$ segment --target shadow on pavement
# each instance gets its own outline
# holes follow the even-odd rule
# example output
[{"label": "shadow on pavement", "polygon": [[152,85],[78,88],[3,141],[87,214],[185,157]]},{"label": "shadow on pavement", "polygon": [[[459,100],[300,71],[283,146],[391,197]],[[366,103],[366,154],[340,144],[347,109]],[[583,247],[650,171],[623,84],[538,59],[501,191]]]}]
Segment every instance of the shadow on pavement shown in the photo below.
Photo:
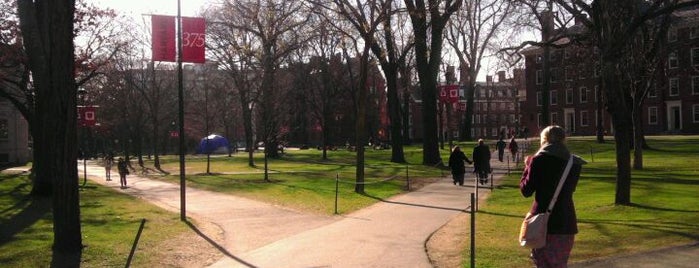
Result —
[{"label": "shadow on pavement", "polygon": [[381,202],[393,204],[411,206],[427,208],[436,209],[447,210],[463,212],[468,212],[470,208],[468,207],[462,209],[460,208],[454,208],[442,207],[427,205],[420,204],[416,204],[401,202],[392,201],[386,200],[382,198],[374,196],[365,193],[361,195],[377,200]]},{"label": "shadow on pavement", "polygon": [[192,230],[222,253],[226,256],[248,267],[252,268],[256,268],[257,267],[235,256],[225,248],[209,237],[198,229],[194,224],[189,221],[185,221],[185,222]]}]

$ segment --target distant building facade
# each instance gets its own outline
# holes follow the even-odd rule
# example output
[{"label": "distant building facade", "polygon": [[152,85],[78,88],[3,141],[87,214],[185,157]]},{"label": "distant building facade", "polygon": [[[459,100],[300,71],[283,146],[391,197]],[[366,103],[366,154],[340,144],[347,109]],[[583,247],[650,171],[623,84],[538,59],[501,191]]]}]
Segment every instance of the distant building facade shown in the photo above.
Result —
[{"label": "distant building facade", "polygon": [[0,165],[6,165],[11,164],[24,165],[30,160],[29,137],[28,123],[21,114],[9,101],[0,98]]}]

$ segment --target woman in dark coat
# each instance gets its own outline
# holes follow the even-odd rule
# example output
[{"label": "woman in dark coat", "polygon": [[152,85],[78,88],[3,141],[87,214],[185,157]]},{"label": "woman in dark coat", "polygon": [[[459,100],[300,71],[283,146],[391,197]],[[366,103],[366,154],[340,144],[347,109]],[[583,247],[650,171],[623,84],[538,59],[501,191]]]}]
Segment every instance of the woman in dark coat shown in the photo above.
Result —
[{"label": "woman in dark coat", "polygon": [[454,185],[458,184],[462,186],[464,182],[465,170],[465,162],[472,163],[461,150],[459,146],[455,146],[449,158],[449,166],[451,169],[452,176]]},{"label": "woman in dark coat", "polygon": [[120,185],[122,189],[127,188],[127,180],[126,176],[129,174],[128,165],[126,161],[123,158],[119,157],[117,164],[118,172],[120,176]]},{"label": "woman in dark coat", "polygon": [[[538,152],[533,156],[528,156],[525,161],[525,166],[520,183],[520,189],[523,196],[528,197],[536,194],[530,210],[532,214],[542,213],[546,211],[570,156],[571,155],[565,144],[565,130],[558,126],[550,126],[541,131],[541,146]],[[576,214],[572,196],[577,184],[582,165],[587,163],[579,157],[574,155],[572,167],[555,204],[549,219],[546,245],[542,248],[532,250],[531,256],[536,267],[567,267],[567,262],[574,243],[574,235],[578,232]]]}]

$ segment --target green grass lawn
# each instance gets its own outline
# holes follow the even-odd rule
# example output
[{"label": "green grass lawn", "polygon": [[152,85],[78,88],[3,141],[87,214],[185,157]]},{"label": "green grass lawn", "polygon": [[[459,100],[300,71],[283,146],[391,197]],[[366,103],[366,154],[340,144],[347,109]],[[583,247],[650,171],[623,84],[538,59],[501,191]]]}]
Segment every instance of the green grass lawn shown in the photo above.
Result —
[{"label": "green grass lawn", "polygon": [[[382,199],[404,192],[407,184],[407,176],[413,185],[427,180],[441,177],[449,174],[448,170],[422,165],[422,149],[416,146],[409,146],[404,149],[408,164],[399,164],[390,162],[390,150],[366,150],[365,181],[370,184],[365,185],[365,195],[354,194],[354,185],[356,170],[355,161],[356,153],[345,150],[328,151],[328,160],[322,160],[322,151],[314,149],[306,150],[289,150],[279,159],[268,159],[269,182],[264,182],[264,161],[262,153],[255,153],[254,158],[256,167],[248,167],[248,154],[243,152],[231,156],[213,156],[210,161],[210,175],[206,175],[206,156],[189,156],[186,161],[186,176],[188,185],[199,188],[228,193],[320,214],[334,214],[336,178],[339,178],[338,213],[345,213],[365,207]],[[168,176],[153,176],[172,182],[179,181],[179,163],[176,156],[165,156],[161,162],[164,170],[172,173]],[[448,159],[449,150],[441,150],[444,162]],[[473,146],[472,142],[464,146]],[[153,165],[149,162],[145,165]]]},{"label": "green grass lawn", "polygon": [[[170,239],[190,233],[194,237],[194,232],[184,223],[180,221],[178,214],[166,211],[141,200],[104,187],[91,185],[80,191],[83,244],[85,245],[82,256],[82,267],[124,267],[142,219],[147,219],[132,265],[136,267],[153,267],[163,263],[158,258],[162,256],[160,245]],[[27,175],[17,174],[0,174],[0,225],[3,229],[0,239],[0,267],[48,267],[51,259],[51,247],[53,242],[52,219],[49,201],[43,202],[32,201],[28,196],[32,184]]]},{"label": "green grass lawn", "polygon": [[[584,166],[574,198],[579,222],[579,230],[570,262],[607,257],[616,254],[624,254],[696,242],[699,238],[699,175],[698,155],[699,157],[699,136],[674,136],[670,137],[647,137],[648,143],[653,149],[644,151],[644,170],[632,170],[631,206],[614,206],[616,168],[614,143],[597,144],[593,138],[574,138],[568,143],[572,152],[591,162]],[[529,267],[528,251],[517,244],[518,230],[523,217],[533,200],[521,197],[518,187],[520,173],[509,176],[499,188],[495,190],[477,214],[477,267]],[[463,250],[464,259],[463,266],[467,268],[469,261],[469,248]],[[592,161],[591,150],[595,156]]]}]

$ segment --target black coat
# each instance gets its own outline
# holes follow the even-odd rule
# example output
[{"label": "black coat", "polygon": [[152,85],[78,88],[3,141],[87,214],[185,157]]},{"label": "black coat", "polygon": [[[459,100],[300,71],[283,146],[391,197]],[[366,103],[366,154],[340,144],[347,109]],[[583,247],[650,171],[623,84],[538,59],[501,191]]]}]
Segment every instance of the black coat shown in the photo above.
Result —
[{"label": "black coat", "polygon": [[465,174],[465,162],[470,162],[470,161],[462,151],[455,151],[453,152],[452,152],[449,158],[449,166],[451,169],[452,174]]}]

